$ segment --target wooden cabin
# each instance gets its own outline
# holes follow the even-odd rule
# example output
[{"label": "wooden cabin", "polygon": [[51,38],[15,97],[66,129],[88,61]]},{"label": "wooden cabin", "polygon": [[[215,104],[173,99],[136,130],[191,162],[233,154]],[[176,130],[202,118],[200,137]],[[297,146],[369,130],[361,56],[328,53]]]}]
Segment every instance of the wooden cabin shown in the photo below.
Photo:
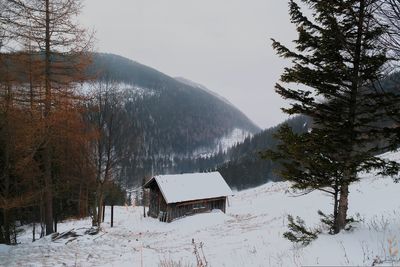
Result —
[{"label": "wooden cabin", "polygon": [[173,175],[163,175],[154,177],[147,182],[144,187],[150,190],[149,196],[149,208],[148,215],[152,217],[157,218],[161,221],[168,222],[178,218],[194,214],[207,212],[218,209],[226,213],[226,205],[227,197],[233,195],[231,190],[219,172],[212,172],[210,173],[197,173]]}]

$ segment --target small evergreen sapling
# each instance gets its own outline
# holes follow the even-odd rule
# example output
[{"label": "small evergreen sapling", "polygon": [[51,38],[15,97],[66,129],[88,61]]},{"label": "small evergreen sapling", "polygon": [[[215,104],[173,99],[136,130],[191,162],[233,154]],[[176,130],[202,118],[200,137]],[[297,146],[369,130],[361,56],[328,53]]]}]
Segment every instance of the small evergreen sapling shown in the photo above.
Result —
[{"label": "small evergreen sapling", "polygon": [[308,245],[313,241],[318,238],[319,231],[317,230],[311,229],[307,229],[304,220],[297,216],[295,221],[292,215],[288,215],[288,221],[289,221],[288,225],[289,231],[284,233],[283,236],[291,242],[300,244],[304,246]]}]

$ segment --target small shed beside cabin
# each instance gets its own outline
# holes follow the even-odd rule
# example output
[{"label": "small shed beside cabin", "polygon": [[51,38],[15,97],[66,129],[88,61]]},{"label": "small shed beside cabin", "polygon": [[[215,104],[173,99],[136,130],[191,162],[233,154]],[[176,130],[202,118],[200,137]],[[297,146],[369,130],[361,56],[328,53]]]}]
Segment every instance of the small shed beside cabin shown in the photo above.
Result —
[{"label": "small shed beside cabin", "polygon": [[212,172],[208,173],[196,173],[173,175],[166,175],[156,176],[149,180],[143,187],[150,189],[149,210],[148,214],[152,217],[158,218],[162,221],[170,222],[175,219],[185,216],[194,214],[207,212],[217,208],[226,213],[226,205],[227,197],[233,195],[231,190],[219,172]]}]

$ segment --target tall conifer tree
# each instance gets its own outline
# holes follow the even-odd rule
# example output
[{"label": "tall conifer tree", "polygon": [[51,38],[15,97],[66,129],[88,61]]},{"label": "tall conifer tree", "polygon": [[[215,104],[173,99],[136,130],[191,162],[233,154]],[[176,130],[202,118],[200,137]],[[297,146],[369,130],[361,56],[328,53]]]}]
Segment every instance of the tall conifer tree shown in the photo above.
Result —
[{"label": "tall conifer tree", "polygon": [[290,128],[282,128],[278,135],[282,142],[277,151],[268,151],[267,156],[276,160],[283,160],[281,174],[283,178],[293,181],[296,188],[329,190],[335,197],[334,212],[333,233],[337,233],[346,227],[347,219],[349,185],[358,179],[357,172],[368,171],[375,168],[389,172],[396,170],[394,162],[385,161],[375,156],[381,149],[376,142],[382,133],[376,123],[386,119],[382,106],[384,102],[394,100],[384,96],[384,92],[371,89],[373,84],[381,78],[388,59],[385,50],[379,48],[379,40],[388,28],[378,23],[374,14],[378,0],[346,0],[334,1],[312,0],[301,0],[302,4],[310,9],[312,15],[308,18],[295,1],[291,0],[289,4],[291,20],[297,27],[298,37],[295,41],[295,49],[291,50],[277,41],[273,40],[273,47],[281,57],[291,59],[293,64],[285,70],[281,77],[281,83],[276,84],[276,92],[291,102],[290,107],[282,109],[289,114],[302,114],[311,117],[314,123],[312,130],[303,134],[294,134]]}]

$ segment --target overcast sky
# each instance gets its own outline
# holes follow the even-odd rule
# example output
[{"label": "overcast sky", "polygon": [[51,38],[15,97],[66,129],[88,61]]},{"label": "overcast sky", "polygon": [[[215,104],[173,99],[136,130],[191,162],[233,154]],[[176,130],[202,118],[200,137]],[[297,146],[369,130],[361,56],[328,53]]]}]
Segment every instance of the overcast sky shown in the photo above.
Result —
[{"label": "overcast sky", "polygon": [[96,30],[96,47],[98,51],[118,54],[154,68],[173,77],[180,76],[204,85],[229,100],[258,125],[263,128],[273,126],[287,118],[279,109],[286,103],[274,92],[274,85],[278,80],[284,66],[288,63],[277,57],[271,47],[270,37],[288,43],[296,37],[293,25],[289,21],[287,0],[112,0],[83,0],[85,7],[82,14],[83,24]]}]

